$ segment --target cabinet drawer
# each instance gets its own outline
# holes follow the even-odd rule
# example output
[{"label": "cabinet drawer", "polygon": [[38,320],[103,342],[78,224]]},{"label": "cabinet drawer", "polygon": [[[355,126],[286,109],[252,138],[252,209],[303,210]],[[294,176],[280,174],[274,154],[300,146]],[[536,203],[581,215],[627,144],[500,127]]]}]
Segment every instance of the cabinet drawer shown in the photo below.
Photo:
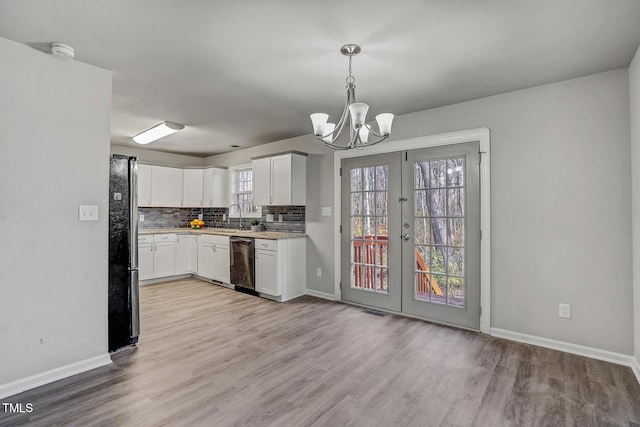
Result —
[{"label": "cabinet drawer", "polygon": [[224,245],[228,246],[229,244],[229,236],[218,235],[202,234],[199,237],[199,241],[200,243],[209,244]]},{"label": "cabinet drawer", "polygon": [[166,233],[168,234],[154,234],[153,237],[153,241],[157,243],[162,242],[175,242],[176,240],[176,234],[170,233]]},{"label": "cabinet drawer", "polygon": [[138,243],[149,243],[153,242],[153,235],[149,234],[140,235],[139,233],[138,238]]},{"label": "cabinet drawer", "polygon": [[277,249],[277,240],[263,239],[255,239],[255,246],[256,250],[260,249],[261,250],[267,250],[276,251]]}]

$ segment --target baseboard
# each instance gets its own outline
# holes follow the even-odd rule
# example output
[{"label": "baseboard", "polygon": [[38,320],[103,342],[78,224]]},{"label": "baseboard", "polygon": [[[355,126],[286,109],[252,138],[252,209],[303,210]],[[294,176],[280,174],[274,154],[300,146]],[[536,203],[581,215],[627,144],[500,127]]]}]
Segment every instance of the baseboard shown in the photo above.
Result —
[{"label": "baseboard", "polygon": [[576,344],[525,334],[497,328],[491,328],[491,336],[533,345],[595,359],[626,366],[631,368],[639,383],[640,383],[640,365],[634,356],[628,355]]},{"label": "baseboard", "polygon": [[172,281],[184,279],[194,277],[194,274],[180,274],[182,275],[168,276],[152,279],[142,280],[139,282],[139,286],[143,286],[155,284]]},{"label": "baseboard", "polygon": [[336,299],[334,295],[334,294],[327,293],[310,289],[307,288],[305,291],[305,294],[308,295],[324,299],[335,301]]},{"label": "baseboard", "polygon": [[635,375],[638,382],[640,383],[640,362],[638,359],[634,357],[633,359],[631,368]]},{"label": "baseboard", "polygon": [[56,381],[84,372],[113,363],[108,353],[105,354],[60,367],[31,376],[8,383],[4,384],[0,384],[0,399],[15,395],[34,388]]}]

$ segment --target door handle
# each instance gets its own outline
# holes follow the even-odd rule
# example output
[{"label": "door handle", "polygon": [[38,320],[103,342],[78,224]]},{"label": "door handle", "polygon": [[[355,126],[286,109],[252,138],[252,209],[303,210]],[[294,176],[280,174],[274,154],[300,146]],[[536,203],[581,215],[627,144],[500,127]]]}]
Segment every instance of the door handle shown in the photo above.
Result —
[{"label": "door handle", "polygon": [[407,241],[410,240],[410,237],[408,233],[404,233],[406,234],[402,234],[401,237],[402,239]]}]

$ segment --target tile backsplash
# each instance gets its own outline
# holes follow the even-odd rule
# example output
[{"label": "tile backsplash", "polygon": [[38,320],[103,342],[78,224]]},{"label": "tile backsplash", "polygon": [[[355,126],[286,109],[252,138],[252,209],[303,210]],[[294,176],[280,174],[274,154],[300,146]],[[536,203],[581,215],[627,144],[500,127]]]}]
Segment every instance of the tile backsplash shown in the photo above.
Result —
[{"label": "tile backsplash", "polygon": [[[229,218],[223,219],[228,213],[228,208],[172,208],[138,207],[138,215],[144,215],[144,222],[138,222],[139,229],[164,228],[180,228],[187,227],[190,221],[202,214],[206,227],[225,228],[238,228],[240,224],[239,218]],[[264,206],[262,209],[261,230],[269,231],[305,233],[305,206]],[[248,228],[250,218],[242,218],[243,226]],[[267,215],[273,215],[273,222],[266,222]]]}]

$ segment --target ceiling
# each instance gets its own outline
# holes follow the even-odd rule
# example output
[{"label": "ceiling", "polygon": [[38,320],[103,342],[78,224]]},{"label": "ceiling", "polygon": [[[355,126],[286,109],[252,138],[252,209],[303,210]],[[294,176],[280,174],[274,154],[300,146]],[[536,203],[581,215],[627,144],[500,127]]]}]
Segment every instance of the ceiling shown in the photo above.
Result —
[{"label": "ceiling", "polygon": [[[358,99],[370,105],[369,118],[383,111],[398,115],[628,66],[640,43],[640,1],[634,0],[411,0],[335,0],[313,1],[289,0],[135,0],[88,1],[84,0],[0,0],[0,35],[47,52],[51,42],[67,43],[76,49],[76,60],[113,71],[112,143],[174,153],[205,156],[233,150],[232,145],[247,147],[311,133],[310,113],[323,111],[337,120],[344,103],[348,60],[338,52],[343,43],[358,43],[363,52],[352,60]],[[130,137],[164,120],[186,124],[186,129],[145,146],[134,144]]]}]

